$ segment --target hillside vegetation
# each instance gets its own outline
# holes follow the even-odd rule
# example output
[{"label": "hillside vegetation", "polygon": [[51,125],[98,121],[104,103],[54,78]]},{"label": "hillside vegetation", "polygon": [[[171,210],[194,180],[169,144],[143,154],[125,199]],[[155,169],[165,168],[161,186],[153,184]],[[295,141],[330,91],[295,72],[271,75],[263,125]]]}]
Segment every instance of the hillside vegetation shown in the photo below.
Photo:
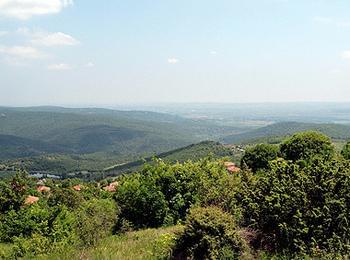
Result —
[{"label": "hillside vegetation", "polygon": [[330,138],[318,132],[308,131],[295,134],[284,140],[280,145],[260,144],[249,148],[242,158],[240,171],[230,171],[224,160],[211,158],[172,164],[160,160],[146,165],[137,172],[98,182],[84,182],[78,179],[56,180],[37,180],[20,171],[16,176],[0,182],[0,257],[13,258],[75,258],[101,259],[113,257],[141,259],[332,259],[345,259],[350,253],[350,198],[350,178],[349,143],[338,153]]},{"label": "hillside vegetation", "polygon": [[[181,130],[174,120],[169,123],[163,120],[156,121],[157,123],[147,120],[147,112],[144,120],[131,117],[132,112],[119,113],[100,113],[92,111],[84,113],[80,112],[67,112],[25,111],[13,109],[2,109],[0,119],[1,123],[0,132],[2,135],[0,146],[8,148],[0,150],[4,153],[0,156],[4,158],[14,154],[6,154],[6,152],[11,145],[15,149],[21,149],[32,155],[37,155],[43,153],[73,153],[80,154],[102,152],[118,155],[126,155],[131,156],[135,154],[164,151],[187,144],[197,139]],[[23,138],[20,142],[11,142],[16,137]]]},{"label": "hillside vegetation", "polygon": [[[211,141],[204,141],[199,143],[186,146],[137,160],[125,163],[119,163],[115,165],[113,160],[106,159],[102,159],[98,156],[94,154],[90,155],[72,155],[66,154],[44,155],[36,157],[22,158],[19,160],[14,160],[7,162],[8,166],[12,171],[12,166],[15,168],[22,168],[27,170],[30,172],[49,172],[49,173],[61,176],[68,176],[64,173],[78,173],[74,175],[77,177],[87,179],[99,179],[105,176],[115,176],[124,173],[129,173],[137,171],[141,169],[145,162],[149,163],[153,163],[154,158],[158,158],[170,163],[183,162],[190,160],[195,161],[208,157],[215,159],[227,157],[230,160],[239,163],[241,156],[242,158],[243,149],[233,146],[225,146],[217,142]],[[89,175],[76,175],[82,171],[87,171]]]},{"label": "hillside vegetation", "polygon": [[[43,256],[36,257],[36,259],[41,260],[49,259],[58,260],[102,259],[130,260],[139,259],[168,259],[172,252],[172,248],[176,240],[176,234],[183,228],[180,226],[174,226],[172,227],[167,227],[155,229],[148,229],[128,232],[122,235],[117,235],[106,238],[100,241],[95,247],[78,250],[66,250],[61,252]],[[9,251],[11,248],[5,248],[3,249]]]},{"label": "hillside vegetation", "polygon": [[231,135],[227,136],[222,139],[224,143],[245,143],[262,142],[268,140],[278,143],[285,137],[301,131],[313,130],[318,131],[334,139],[346,140],[350,139],[350,125],[332,124],[303,123],[299,122],[280,122],[250,131],[243,133]]},{"label": "hillside vegetation", "polygon": [[[120,111],[107,109],[91,108],[34,107],[24,108],[10,108],[2,107],[0,111],[0,161],[19,159],[27,165],[38,165],[37,169],[42,169],[42,165],[60,165],[60,167],[48,168],[44,170],[62,171],[87,170],[100,171],[104,168],[114,164],[124,163],[165,152],[207,139],[216,139],[221,136],[242,131],[240,127],[222,127],[205,121],[182,118],[178,116],[161,113],[138,111]],[[36,164],[37,160],[46,161],[42,164]]]},{"label": "hillside vegetation", "polygon": [[178,162],[182,163],[189,160],[194,161],[194,162],[207,157],[211,157],[213,159],[217,159],[226,157],[230,160],[237,162],[239,161],[242,154],[242,152],[213,141],[204,141],[197,144],[194,144],[167,152],[159,154],[154,157],[149,157],[144,159],[122,164],[109,167],[105,169],[107,175],[110,174],[115,175],[117,174],[134,172],[140,169],[145,162],[151,163],[155,157],[161,159],[165,162],[172,163]]}]

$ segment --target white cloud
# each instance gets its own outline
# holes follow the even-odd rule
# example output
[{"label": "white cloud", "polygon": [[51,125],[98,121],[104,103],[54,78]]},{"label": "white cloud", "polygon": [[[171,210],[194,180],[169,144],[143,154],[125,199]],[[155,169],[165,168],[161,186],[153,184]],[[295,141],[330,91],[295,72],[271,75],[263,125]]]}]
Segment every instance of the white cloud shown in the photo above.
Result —
[{"label": "white cloud", "polygon": [[0,15],[17,18],[23,20],[28,19],[36,15],[42,15],[59,13],[62,9],[69,6],[73,4],[73,0],[0,0]]},{"label": "white cloud", "polygon": [[350,59],[350,50],[345,50],[347,51],[343,51],[343,53],[341,55],[342,58],[345,59]]},{"label": "white cloud", "polygon": [[2,53],[10,57],[24,59],[36,59],[45,58],[47,55],[44,53],[35,48],[28,46],[11,46],[13,47],[0,46],[0,53]]},{"label": "white cloud", "polygon": [[209,53],[212,55],[216,55],[217,53],[218,52],[214,50]]},{"label": "white cloud", "polygon": [[54,64],[48,65],[47,69],[50,70],[69,70],[73,68],[68,64],[64,63],[60,63],[58,64]]},{"label": "white cloud", "polygon": [[46,46],[65,45],[71,46],[78,45],[79,41],[67,34],[65,34],[61,32],[55,32],[57,33],[39,34],[34,35],[34,38],[30,41],[34,44]]},{"label": "white cloud", "polygon": [[30,38],[30,42],[35,45],[46,46],[46,47],[57,46],[72,46],[80,44],[80,42],[73,37],[67,34],[61,32],[57,32],[51,33],[44,31],[40,30],[32,31],[27,28],[18,28],[17,32],[26,36]]},{"label": "white cloud", "polygon": [[85,63],[85,67],[89,67],[90,68],[95,66],[95,64],[94,63],[90,61],[90,63],[89,61],[86,65]]},{"label": "white cloud", "polygon": [[168,58],[168,60],[167,60],[169,64],[175,64],[179,62],[180,61],[176,58]]}]

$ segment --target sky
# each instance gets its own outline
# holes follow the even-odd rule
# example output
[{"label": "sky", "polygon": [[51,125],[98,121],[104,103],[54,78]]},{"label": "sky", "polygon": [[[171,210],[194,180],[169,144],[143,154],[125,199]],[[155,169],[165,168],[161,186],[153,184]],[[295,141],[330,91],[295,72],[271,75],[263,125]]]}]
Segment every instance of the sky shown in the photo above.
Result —
[{"label": "sky", "polygon": [[350,0],[126,0],[0,0],[0,106],[59,105],[85,106],[148,103],[208,103],[281,102],[309,101],[350,102]]}]

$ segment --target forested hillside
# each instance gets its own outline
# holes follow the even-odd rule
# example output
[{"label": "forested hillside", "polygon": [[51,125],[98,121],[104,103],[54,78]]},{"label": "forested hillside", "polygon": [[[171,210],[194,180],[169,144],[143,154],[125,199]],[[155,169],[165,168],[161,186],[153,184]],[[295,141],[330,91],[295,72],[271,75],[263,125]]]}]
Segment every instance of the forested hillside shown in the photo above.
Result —
[{"label": "forested hillside", "polygon": [[[0,162],[31,171],[42,171],[60,175],[73,172],[77,173],[83,171],[96,172],[112,165],[123,164],[165,153],[206,139],[216,139],[229,133],[237,133],[242,131],[242,127],[219,126],[203,120],[195,120],[183,118],[175,115],[143,111],[120,111],[108,109],[92,108],[33,107],[19,108],[10,108],[2,107],[0,111]],[[176,154],[173,159],[185,160],[194,157],[198,158],[197,150],[184,155]],[[143,164],[139,160],[136,165]]]},{"label": "forested hillside", "polygon": [[181,130],[175,122],[168,123],[160,120],[156,123],[147,120],[147,115],[144,120],[138,119],[134,119],[129,116],[120,116],[117,114],[92,112],[79,112],[75,113],[38,111],[19,111],[16,109],[2,109],[0,118],[1,122],[0,133],[4,135],[12,135],[2,139],[1,145],[8,144],[10,139],[14,136],[28,139],[33,145],[37,142],[46,144],[45,149],[30,149],[26,145],[21,146],[21,143],[13,144],[15,148],[26,150],[34,155],[47,152],[55,153],[59,151],[66,153],[75,153],[79,154],[100,152],[100,151],[118,154],[127,154],[129,155],[164,151],[193,142],[196,138]]},{"label": "forested hillside", "polygon": [[[155,158],[159,158],[166,162],[171,163],[177,162],[182,163],[189,160],[194,161],[194,162],[207,157],[211,157],[213,159],[227,158],[230,160],[238,162],[242,155],[242,150],[229,147],[223,145],[217,142],[211,141],[205,141],[197,144],[194,144],[167,152],[156,155]],[[144,158],[144,159],[122,164],[113,166],[105,169],[106,175],[117,175],[117,174],[134,172],[140,169],[145,162],[152,163],[153,157]]]},{"label": "forested hillside", "polygon": [[297,132],[309,130],[315,130],[325,134],[329,136],[333,139],[337,139],[344,140],[350,139],[350,125],[332,124],[319,124],[313,123],[291,122],[281,122],[273,124],[267,126],[243,133],[231,135],[222,138],[223,142],[228,143],[240,143],[259,142],[259,140],[264,140],[276,138],[279,142],[284,137],[293,134]]},{"label": "forested hillside", "polygon": [[6,159],[27,156],[35,156],[47,153],[84,154],[103,153],[107,156],[121,157],[130,159],[164,152],[206,139],[217,138],[227,133],[233,133],[239,131],[233,127],[220,127],[206,123],[167,114],[137,111],[120,111],[104,109],[75,109],[51,107],[34,107],[32,108],[0,108],[0,159]]},{"label": "forested hillside", "polygon": [[[349,238],[350,190],[350,142],[345,145],[340,153],[336,151],[330,138],[314,130],[295,134],[282,141],[279,145],[261,144],[248,148],[241,159],[241,169],[230,171],[224,159],[209,158],[175,164],[161,160],[146,164],[135,172],[94,182],[86,182],[78,179],[56,180],[49,179],[39,180],[20,170],[15,176],[0,181],[0,258],[17,259],[23,257],[30,259],[110,259],[118,256],[122,259],[344,259],[350,252]],[[221,156],[222,148],[216,143],[204,143],[184,149],[189,152],[216,146]]]}]

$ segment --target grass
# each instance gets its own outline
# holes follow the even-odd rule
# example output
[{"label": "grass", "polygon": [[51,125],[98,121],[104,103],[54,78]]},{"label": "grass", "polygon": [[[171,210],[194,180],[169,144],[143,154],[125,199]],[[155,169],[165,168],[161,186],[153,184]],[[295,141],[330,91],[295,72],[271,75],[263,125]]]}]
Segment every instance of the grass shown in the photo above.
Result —
[{"label": "grass", "polygon": [[9,256],[11,254],[12,250],[12,245],[10,244],[0,243],[0,259],[6,258],[6,256]]},{"label": "grass", "polygon": [[[156,259],[167,259],[171,253],[171,249],[176,241],[176,233],[182,231],[182,226],[175,226],[171,227],[154,229],[148,229],[137,231],[128,232],[122,235],[117,235],[109,237],[101,241],[96,247],[92,248],[77,250],[67,250],[49,255],[35,257],[35,259],[71,260],[80,259],[88,260],[113,259],[119,260]],[[34,259],[32,258],[24,258],[27,259]]]}]

